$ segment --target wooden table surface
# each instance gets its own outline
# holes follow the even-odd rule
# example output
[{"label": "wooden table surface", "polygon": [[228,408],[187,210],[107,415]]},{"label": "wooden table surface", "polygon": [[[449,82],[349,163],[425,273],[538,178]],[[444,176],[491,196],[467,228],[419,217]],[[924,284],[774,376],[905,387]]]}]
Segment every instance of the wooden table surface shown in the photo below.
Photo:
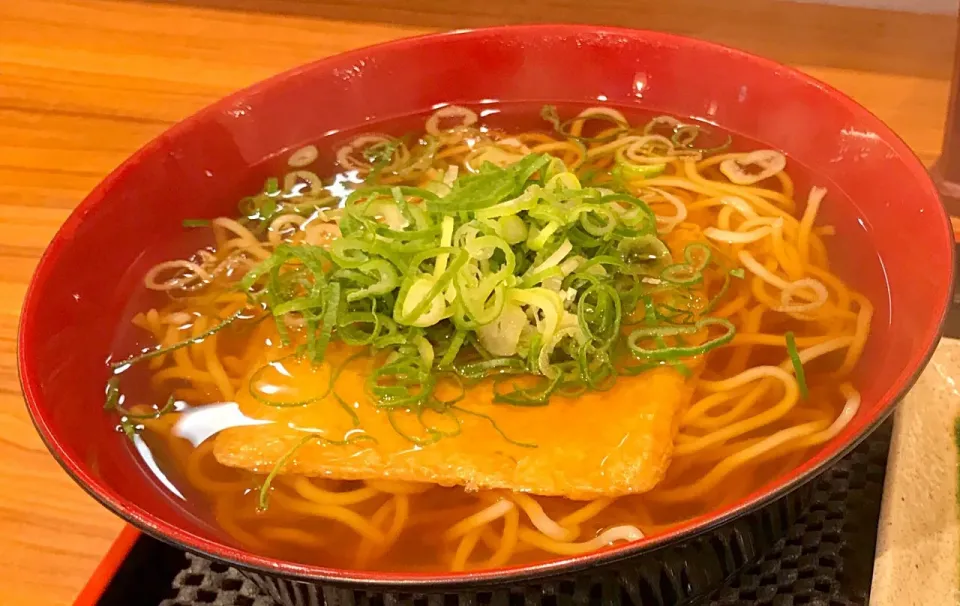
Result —
[{"label": "wooden table surface", "polygon": [[91,188],[127,156],[175,122],[232,91],[295,65],[362,45],[435,30],[508,23],[548,21],[586,22],[667,30],[730,44],[794,65],[850,94],[895,128],[928,164],[939,150],[953,56],[955,19],[781,2],[770,0],[642,2],[635,0],[261,0],[197,0],[176,3],[97,0],[0,0],[0,539],[0,605],[70,604],[120,529],[122,523],[94,502],[63,473],[39,440],[24,409],[15,369],[15,336],[21,300],[39,255],[62,221]]}]

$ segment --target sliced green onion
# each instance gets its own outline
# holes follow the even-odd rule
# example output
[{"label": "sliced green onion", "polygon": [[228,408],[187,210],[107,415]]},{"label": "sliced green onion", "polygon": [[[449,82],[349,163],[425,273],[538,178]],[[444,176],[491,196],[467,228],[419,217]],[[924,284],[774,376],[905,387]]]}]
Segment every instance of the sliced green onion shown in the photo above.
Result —
[{"label": "sliced green onion", "polygon": [[479,379],[499,374],[518,374],[526,371],[526,366],[523,361],[517,358],[509,357],[496,358],[463,364],[455,368],[456,373],[462,377],[468,379]]},{"label": "sliced green onion", "polygon": [[438,368],[442,370],[452,367],[452,366],[466,339],[467,331],[458,329],[448,344],[447,348],[438,364]]},{"label": "sliced green onion", "polygon": [[659,163],[657,164],[636,164],[628,162],[618,162],[613,171],[613,175],[617,178],[628,180],[633,180],[650,179],[658,176],[664,173],[666,169],[666,164]]},{"label": "sliced green onion", "polygon": [[451,408],[456,411],[481,418],[487,420],[495,431],[508,442],[516,446],[527,448],[539,448],[536,444],[518,441],[509,437],[499,426],[493,418],[488,415],[457,406],[451,406]]},{"label": "sliced green onion", "polygon": [[600,283],[595,283],[590,286],[581,294],[577,303],[577,316],[580,329],[589,342],[596,342],[604,346],[610,346],[620,335],[620,327],[622,319],[622,309],[620,296],[613,287]]},{"label": "sliced green onion", "polygon": [[353,302],[363,298],[382,295],[390,292],[396,288],[399,284],[398,274],[393,265],[387,261],[382,259],[375,259],[359,265],[356,270],[364,274],[376,273],[379,276],[376,282],[367,287],[351,291],[346,296],[347,302]]},{"label": "sliced green onion", "polygon": [[169,346],[161,347],[156,348],[150,351],[128,357],[118,362],[112,362],[110,365],[112,369],[118,369],[142,362],[177,350],[186,347],[203,342],[207,338],[223,329],[242,317],[246,310],[239,310],[214,326],[200,334],[196,336]]},{"label": "sliced green onion", "polygon": [[730,276],[732,272],[728,272],[724,274],[724,280],[720,290],[711,298],[701,311],[701,314],[705,315],[713,311],[728,291],[730,284]]},{"label": "sliced green onion", "polygon": [[[691,357],[704,354],[731,341],[735,334],[735,328],[731,322],[722,318],[705,318],[692,325],[684,326],[668,326],[636,329],[627,337],[627,344],[636,357],[645,360],[656,360],[665,361]],[[656,348],[647,348],[640,346],[638,342],[645,339],[691,335],[706,329],[712,326],[719,326],[725,330],[722,334],[698,346],[680,346],[676,347],[664,346]]]},{"label": "sliced green onion", "polygon": [[664,281],[683,286],[690,286],[698,283],[702,281],[702,273],[685,262],[680,264],[672,264],[663,269],[659,277]]},{"label": "sliced green onion", "polygon": [[805,378],[805,373],[796,344],[795,338],[792,331],[788,331],[785,336],[787,351],[793,366],[797,381],[801,398],[808,399],[808,389]]},{"label": "sliced green onion", "polygon": [[650,235],[644,235],[638,237],[621,240],[618,245],[618,249],[621,253],[622,262],[626,265],[622,270],[629,273],[636,273],[647,274],[659,267],[672,263],[672,256],[665,244],[654,236]]},{"label": "sliced green onion", "polygon": [[494,402],[524,407],[536,407],[548,405],[550,396],[557,388],[562,376],[558,374],[555,378],[550,378],[540,375],[535,375],[538,382],[537,386],[530,388],[523,388],[515,384],[512,391],[507,392],[499,391],[498,386],[504,382],[505,377],[498,377],[494,379]]},{"label": "sliced green onion", "polygon": [[164,406],[149,413],[133,413],[122,406],[120,402],[121,396],[119,385],[120,377],[116,375],[107,380],[104,409],[120,413],[120,428],[132,442],[138,433],[138,426],[134,421],[154,419],[169,413],[176,411],[176,401],[173,395],[169,396]]},{"label": "sliced green onion", "polygon": [[322,321],[320,339],[308,341],[308,349],[314,361],[320,361],[324,359],[325,352],[337,322],[337,317],[340,306],[340,284],[336,282],[332,282],[327,287],[327,291],[325,299],[325,308]]},{"label": "sliced green onion", "polygon": [[344,440],[330,440],[318,435],[309,435],[305,436],[300,440],[278,460],[265,479],[259,490],[258,508],[261,512],[266,511],[268,507],[270,488],[274,479],[301,448],[311,441],[317,441],[327,445],[331,445],[344,446],[354,444],[359,441],[368,440],[375,443],[378,441],[372,436],[363,433],[353,435]]},{"label": "sliced green onion", "polygon": [[123,407],[120,403],[120,399],[121,395],[119,387],[120,376],[114,376],[107,382],[106,393],[106,398],[104,409],[116,411],[120,413],[129,420],[143,420],[154,419],[176,410],[176,399],[171,394],[163,406],[150,413],[134,413]]}]

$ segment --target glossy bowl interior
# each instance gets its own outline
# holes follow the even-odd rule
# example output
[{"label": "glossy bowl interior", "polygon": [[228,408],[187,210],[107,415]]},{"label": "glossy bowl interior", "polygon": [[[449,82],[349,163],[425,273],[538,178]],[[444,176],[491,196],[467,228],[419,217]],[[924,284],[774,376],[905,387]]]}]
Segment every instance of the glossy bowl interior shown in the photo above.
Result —
[{"label": "glossy bowl interior", "polygon": [[[152,142],[109,176],[70,216],[43,257],[27,294],[19,336],[19,371],[29,410],[49,448],[73,478],[106,506],[149,533],[213,557],[272,572],[315,579],[370,582],[443,583],[505,579],[583,566],[637,552],[705,529],[760,504],[816,474],[851,447],[882,420],[920,372],[937,341],[951,288],[953,242],[948,222],[924,168],[904,143],[876,118],[838,92],[792,69],[734,50],[695,40],[658,33],[577,26],[527,26],[459,32],[398,41],[325,59],[268,80],[209,107]],[[784,151],[849,194],[881,261],[889,286],[888,315],[878,315],[863,363],[862,408],[845,430],[803,465],[740,502],[704,515],[668,535],[590,555],[519,568],[471,573],[425,575],[375,573],[326,569],[273,560],[244,551],[168,494],[143,467],[128,441],[114,431],[115,419],[102,411],[107,358],[118,320],[140,277],[128,271],[168,240],[182,237],[181,219],[229,213],[247,185],[244,172],[271,155],[333,131],[423,111],[439,103],[474,103],[486,99],[506,101],[608,103],[703,118]]]}]

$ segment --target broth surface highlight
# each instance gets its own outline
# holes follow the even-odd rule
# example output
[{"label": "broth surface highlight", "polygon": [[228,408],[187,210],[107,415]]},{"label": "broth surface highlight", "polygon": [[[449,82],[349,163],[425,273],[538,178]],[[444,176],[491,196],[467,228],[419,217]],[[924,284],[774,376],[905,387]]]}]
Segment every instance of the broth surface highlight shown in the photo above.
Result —
[{"label": "broth surface highlight", "polygon": [[[183,242],[171,243],[170,259],[185,259],[202,246],[211,252],[191,259],[213,277],[198,280],[196,268],[182,263],[152,277],[154,285],[187,284],[163,291],[147,289],[130,301],[128,317],[116,336],[116,361],[142,348],[192,341],[185,346],[115,369],[124,382],[114,401],[128,412],[123,425],[161,483],[246,548],[283,559],[344,568],[435,571],[520,564],[600,549],[614,542],[652,536],[749,494],[796,466],[839,430],[856,410],[856,354],[847,354],[862,331],[865,301],[874,302],[873,322],[887,322],[886,293],[882,270],[851,201],[838,189],[788,159],[786,171],[741,188],[752,207],[754,195],[800,219],[812,186],[828,190],[812,231],[809,260],[801,262],[797,235],[785,229],[786,253],[770,244],[779,225],[737,214],[738,205],[717,201],[738,193],[706,186],[690,190],[687,165],[714,184],[732,185],[718,168],[723,155],[763,149],[763,145],[733,134],[730,147],[698,158],[678,154],[660,172],[634,169],[615,185],[609,181],[615,154],[600,154],[574,171],[581,180],[646,198],[658,219],[659,235],[677,261],[690,243],[707,242],[731,266],[703,271],[702,283],[691,291],[701,306],[716,297],[713,313],[732,322],[738,332],[727,344],[634,376],[618,376],[610,392],[592,392],[582,399],[596,414],[577,409],[577,398],[554,395],[545,409],[575,411],[566,416],[537,418],[546,434],[603,425],[604,401],[663,400],[674,415],[666,420],[674,454],[662,480],[652,471],[653,490],[625,496],[579,494],[576,499],[402,481],[391,477],[337,480],[296,474],[297,459],[324,448],[357,448],[367,432],[346,414],[322,429],[341,433],[288,449],[280,461],[248,470],[222,465],[214,455],[216,434],[246,426],[255,433],[264,425],[304,428],[327,380],[343,407],[371,399],[364,378],[389,361],[385,356],[353,358],[361,348],[333,342],[322,365],[295,358],[270,314],[260,317],[234,283],[284,241],[314,238],[313,245],[326,246],[338,236],[333,228],[307,234],[302,222],[288,221],[256,235],[265,251],[222,267],[224,243],[246,237],[238,232],[216,238],[207,224],[185,229]],[[256,182],[277,176],[276,188],[286,193],[310,193],[307,184],[319,174],[334,209],[368,176],[360,160],[382,161],[383,142],[410,132],[421,135],[429,113],[326,137],[313,143],[317,152],[297,150],[289,167],[286,153],[249,171]],[[581,149],[539,117],[540,105],[471,105],[485,130],[467,133],[480,144],[441,143],[429,163],[441,183],[448,164],[458,165],[492,140],[491,162],[526,151],[554,154],[573,166]],[[432,448],[468,451],[500,439],[498,450],[514,460],[525,455],[523,412],[494,425],[473,409],[456,413],[460,435],[420,444],[407,440],[410,452]],[[821,308],[793,315],[773,309],[780,299],[770,285],[739,261],[738,251],[749,250],[763,268],[786,281],[812,279],[827,288],[828,300]],[[746,369],[780,367],[784,377],[795,374],[786,337],[791,332],[804,369],[806,393],[788,405],[791,378],[779,383],[777,370],[746,377]],[[618,127],[617,118],[585,120],[584,155],[634,131],[603,140],[603,131]],[[707,239],[702,231],[721,222],[727,231],[768,231],[756,241],[732,245]],[[369,132],[389,134],[388,139],[372,139],[373,153],[337,157],[339,150]],[[696,126],[702,147],[721,146],[728,133],[687,119],[683,124]],[[492,379],[466,386],[464,406],[492,398]],[[317,196],[289,197],[310,225]],[[671,373],[684,388],[647,387],[653,373]],[[624,110],[630,125],[640,130],[659,114]],[[395,434],[377,433],[377,448],[403,443],[406,425]],[[679,198],[688,216],[666,230],[678,211],[668,197]],[[602,473],[607,457],[584,460],[584,468]],[[435,121],[441,132],[463,115],[454,112]],[[561,106],[559,116],[574,117],[585,107]],[[419,172],[416,180],[397,179],[389,185],[423,185]],[[673,129],[679,147],[693,129]],[[655,142],[639,151],[653,157],[662,151]],[[224,217],[236,217],[238,212],[225,201]],[[817,294],[812,290],[796,299],[800,306]],[[644,427],[654,443],[661,430]],[[833,278],[828,269],[848,280],[851,288]],[[378,419],[388,414],[378,409],[365,418]],[[679,345],[698,344],[710,334]]]}]

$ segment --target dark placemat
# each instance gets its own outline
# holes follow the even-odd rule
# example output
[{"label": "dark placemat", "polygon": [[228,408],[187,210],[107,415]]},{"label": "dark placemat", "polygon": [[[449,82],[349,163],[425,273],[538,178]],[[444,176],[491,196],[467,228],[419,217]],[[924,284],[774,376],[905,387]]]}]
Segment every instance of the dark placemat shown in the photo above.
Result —
[{"label": "dark placemat", "polygon": [[[853,452],[818,480],[809,510],[765,556],[746,568],[711,595],[696,601],[696,606],[867,606],[871,582],[877,531],[892,421],[888,421]],[[173,577],[169,597],[159,602],[160,606],[195,606],[201,604],[225,606],[275,606],[275,602],[261,592],[257,586],[233,568],[182,552],[177,555],[186,566]],[[523,603],[591,603],[590,597],[571,596],[524,596]]]},{"label": "dark placemat", "polygon": [[892,424],[891,418],[862,444],[819,480],[809,509],[778,544],[757,563],[749,566],[705,603],[714,606],[743,606],[759,604],[775,606],[811,605],[824,606],[866,606],[869,600],[882,495]]}]

